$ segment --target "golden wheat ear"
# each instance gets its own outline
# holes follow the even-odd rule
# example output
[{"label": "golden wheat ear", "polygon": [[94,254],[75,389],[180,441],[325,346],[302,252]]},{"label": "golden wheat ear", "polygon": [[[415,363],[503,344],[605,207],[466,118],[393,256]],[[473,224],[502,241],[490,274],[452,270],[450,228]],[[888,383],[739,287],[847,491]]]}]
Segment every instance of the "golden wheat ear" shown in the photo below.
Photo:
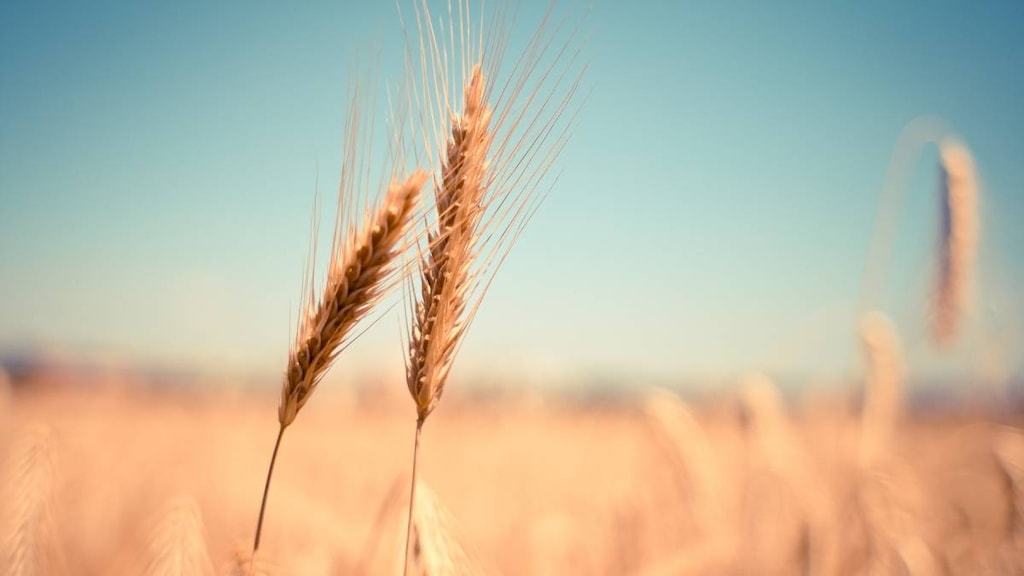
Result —
[{"label": "golden wheat ear", "polygon": [[648,393],[643,406],[643,413],[652,430],[659,438],[663,438],[675,468],[686,480],[679,485],[686,485],[689,492],[687,499],[697,524],[705,536],[718,537],[725,534],[725,514],[722,503],[721,477],[714,458],[712,449],[703,428],[684,401],[674,393],[663,389],[654,389]]},{"label": "golden wheat ear", "polygon": [[364,136],[366,116],[361,109],[358,96],[353,96],[345,128],[345,154],[342,165],[337,214],[326,281],[321,291],[314,291],[317,229],[315,213],[308,270],[303,289],[305,306],[297,327],[295,339],[289,353],[278,410],[279,428],[269,465],[255,533],[253,557],[259,547],[268,494],[274,467],[284,432],[294,421],[339,353],[362,333],[355,329],[389,291],[403,280],[410,268],[401,262],[411,222],[416,218],[422,188],[429,176],[421,170],[414,170],[407,176],[399,177],[397,172],[405,162],[401,144],[390,145],[391,180],[381,201],[375,205],[367,197],[371,188],[367,147],[372,146],[372,135]]},{"label": "golden wheat ear", "polygon": [[579,108],[576,96],[586,66],[580,60],[582,46],[577,29],[570,31],[564,45],[553,41],[564,30],[549,10],[518,58],[505,60],[511,14],[500,4],[489,20],[473,15],[468,1],[460,1],[446,12],[452,21],[434,20],[425,1],[415,1],[414,5],[418,42],[408,42],[407,68],[413,89],[408,97],[418,124],[409,131],[420,135],[420,141],[412,146],[418,162],[433,166],[433,208],[426,220],[426,243],[419,246],[419,275],[410,276],[408,315],[411,319],[406,358],[407,386],[416,406],[418,422],[426,419],[440,400],[455,359],[493,277],[555,180],[549,173],[573,128]]},{"label": "golden wheat ear", "polygon": [[411,550],[407,559],[402,558],[398,560],[407,562],[406,573],[418,576],[437,576],[441,575],[462,576],[481,576],[487,573],[467,552],[459,540],[450,514],[437,495],[427,486],[421,483],[417,491],[419,496],[412,511]]},{"label": "golden wheat ear", "polygon": [[947,346],[955,339],[963,317],[968,311],[975,256],[978,239],[978,183],[973,159],[967,147],[955,139],[946,139],[939,143],[940,157],[940,190],[941,224],[938,252],[939,256],[937,281],[933,302],[933,323],[931,333],[933,342],[939,346]]},{"label": "golden wheat ear", "polygon": [[182,499],[170,503],[151,536],[147,550],[147,559],[145,568],[141,573],[147,576],[209,576],[215,573],[213,565],[208,555],[205,538],[205,530],[199,509],[192,499]]},{"label": "golden wheat ear", "polygon": [[12,576],[60,575],[66,573],[63,555],[60,548],[54,512],[56,473],[54,440],[48,427],[37,427],[28,430],[14,445],[4,470],[4,488],[0,495],[0,528],[2,535],[0,542],[0,573]]},{"label": "golden wheat ear", "polygon": [[442,397],[451,369],[490,282],[553,182],[545,177],[565,144],[579,109],[572,104],[585,66],[580,66],[575,31],[563,46],[552,48],[548,12],[518,59],[504,69],[508,13],[500,8],[487,27],[481,15],[478,25],[466,0],[448,8],[449,21],[434,20],[425,1],[413,1],[419,43],[408,43],[407,66],[413,89],[408,97],[422,142],[412,147],[418,161],[422,156],[433,169],[433,213],[425,219],[426,243],[419,246],[419,275],[410,279],[408,316],[411,320],[407,345],[406,382],[417,412],[410,490],[410,516],[407,526],[406,555],[412,542],[417,460],[422,426]]}]

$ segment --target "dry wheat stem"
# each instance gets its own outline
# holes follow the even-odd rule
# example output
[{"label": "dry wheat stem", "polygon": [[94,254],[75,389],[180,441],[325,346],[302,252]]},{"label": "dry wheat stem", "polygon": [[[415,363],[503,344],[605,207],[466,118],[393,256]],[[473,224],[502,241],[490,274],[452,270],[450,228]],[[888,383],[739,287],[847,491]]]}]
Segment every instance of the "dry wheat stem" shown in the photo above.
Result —
[{"label": "dry wheat stem", "polygon": [[380,209],[368,214],[361,230],[353,230],[340,249],[336,240],[326,286],[319,302],[310,302],[300,326],[296,346],[290,354],[278,412],[279,429],[264,488],[253,547],[254,556],[259,547],[268,492],[283,433],[305,404],[329,366],[351,335],[352,329],[383,296],[394,269],[393,262],[398,258],[400,242],[405,235],[419,200],[420,191],[427,178],[426,173],[417,170],[403,182],[391,184]]},{"label": "dry wheat stem", "polygon": [[418,454],[423,420],[417,420],[414,443],[412,463],[412,469],[410,486],[409,511],[407,520],[406,543],[403,558],[403,574],[407,573],[408,566],[414,514],[413,508],[415,503]]}]

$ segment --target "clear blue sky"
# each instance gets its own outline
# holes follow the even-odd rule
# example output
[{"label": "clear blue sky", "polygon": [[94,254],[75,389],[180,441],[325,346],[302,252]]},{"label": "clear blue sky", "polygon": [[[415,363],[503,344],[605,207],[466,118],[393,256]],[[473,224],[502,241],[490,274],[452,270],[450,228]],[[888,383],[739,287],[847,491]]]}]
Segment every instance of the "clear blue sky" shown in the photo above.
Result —
[{"label": "clear blue sky", "polygon": [[[614,2],[598,0],[587,15],[590,96],[574,138],[560,160],[561,180],[514,250],[489,293],[459,362],[461,369],[566,374],[721,376],[756,369],[783,372],[838,372],[851,358],[853,316],[883,175],[900,129],[920,114],[938,115],[959,133],[975,155],[983,183],[983,237],[978,293],[985,305],[967,342],[948,362],[921,350],[937,218],[934,148],[923,149],[911,184],[884,307],[899,324],[914,362],[923,368],[973,369],[981,348],[996,349],[1005,369],[1021,371],[1024,344],[1024,5],[1019,2],[951,3]],[[249,3],[15,2],[0,5],[0,350],[39,344],[105,350],[146,362],[219,370],[274,373],[281,370],[298,301],[317,161],[324,190],[336,187],[347,91],[353,64],[379,53],[382,77],[397,79],[401,34],[393,2]],[[401,371],[398,315],[386,317],[341,361],[348,366]],[[514,47],[540,8],[525,0]],[[583,14],[586,6],[570,2],[563,12]]]}]

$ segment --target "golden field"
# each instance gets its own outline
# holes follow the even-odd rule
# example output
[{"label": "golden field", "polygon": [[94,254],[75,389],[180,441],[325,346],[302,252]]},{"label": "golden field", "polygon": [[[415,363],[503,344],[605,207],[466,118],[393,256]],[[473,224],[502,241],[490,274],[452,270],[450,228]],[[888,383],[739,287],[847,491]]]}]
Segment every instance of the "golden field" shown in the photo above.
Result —
[{"label": "golden field", "polygon": [[[536,574],[1021,574],[1024,566],[1024,439],[1019,420],[998,425],[972,414],[903,418],[881,458],[864,465],[857,403],[851,395],[818,397],[776,406],[745,393],[725,395],[693,404],[693,421],[682,402],[660,396],[661,408],[627,399],[597,404],[532,398],[473,400],[453,394],[425,428],[418,478],[448,511],[438,516],[444,540],[465,550],[471,558],[456,573]],[[231,574],[235,556],[248,554],[276,423],[277,394],[129,391],[111,392],[23,389],[7,398],[0,420],[0,454],[4,463],[4,535],[16,518],[32,520],[27,530],[49,573],[88,575],[192,572],[159,571],[160,548],[190,545],[203,560],[201,573]],[[269,574],[401,574],[413,416],[400,393],[346,397],[326,390],[284,439],[270,495],[261,555]],[[172,510],[188,520],[193,501],[201,522],[185,521],[180,542],[160,535]],[[27,474],[31,486],[50,494],[34,508],[18,507]],[[26,446],[35,448],[34,470],[24,471]]]}]

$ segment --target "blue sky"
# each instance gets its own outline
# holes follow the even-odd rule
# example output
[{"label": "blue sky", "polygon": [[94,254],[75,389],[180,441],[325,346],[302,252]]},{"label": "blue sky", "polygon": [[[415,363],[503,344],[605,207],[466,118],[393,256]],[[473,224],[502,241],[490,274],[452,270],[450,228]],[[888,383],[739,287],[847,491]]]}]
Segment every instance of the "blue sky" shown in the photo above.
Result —
[{"label": "blue sky", "polygon": [[[940,116],[973,150],[983,184],[983,239],[977,291],[982,305],[964,339],[947,359],[928,351],[923,334],[937,222],[935,147],[922,147],[910,179],[885,298],[876,304],[897,320],[915,370],[974,372],[991,355],[1005,372],[1022,370],[1024,315],[1024,121],[1024,10],[1019,3],[741,3],[596,1],[592,6],[563,2],[559,13],[586,16],[589,95],[573,139],[558,162],[563,175],[497,277],[459,359],[459,369],[550,377],[580,374],[621,378],[726,376],[750,370],[836,374],[856,356],[852,333],[865,257],[887,163],[902,127],[921,114]],[[393,3],[184,3],[143,7],[130,2],[48,3],[14,1],[0,8],[0,349],[40,345],[91,349],[148,363],[270,375],[282,370],[299,296],[316,170],[325,191],[336,187],[347,95],[354,65],[379,61],[381,78],[398,79],[402,37]],[[401,372],[399,315],[386,316],[342,360],[346,370]],[[519,46],[544,5],[524,0],[511,46]]]}]

